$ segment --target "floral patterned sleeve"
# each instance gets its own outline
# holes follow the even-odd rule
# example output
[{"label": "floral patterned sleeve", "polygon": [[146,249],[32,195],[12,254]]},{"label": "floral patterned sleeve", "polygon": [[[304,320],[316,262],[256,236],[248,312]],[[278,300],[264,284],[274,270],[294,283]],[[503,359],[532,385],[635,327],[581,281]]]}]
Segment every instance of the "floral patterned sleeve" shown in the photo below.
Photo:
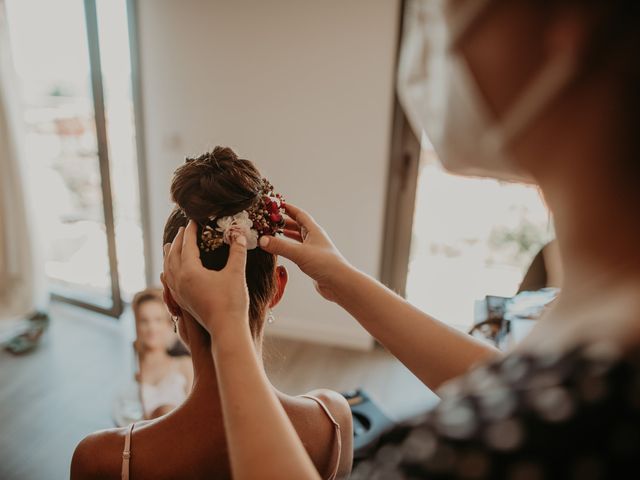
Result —
[{"label": "floral patterned sleeve", "polygon": [[580,348],[559,357],[513,354],[500,361],[480,367],[443,389],[441,403],[424,418],[412,424],[398,427],[383,438],[374,456],[358,465],[351,479],[485,479],[540,480],[544,479],[583,480],[640,478],[640,351],[623,357],[611,345],[598,344]]}]

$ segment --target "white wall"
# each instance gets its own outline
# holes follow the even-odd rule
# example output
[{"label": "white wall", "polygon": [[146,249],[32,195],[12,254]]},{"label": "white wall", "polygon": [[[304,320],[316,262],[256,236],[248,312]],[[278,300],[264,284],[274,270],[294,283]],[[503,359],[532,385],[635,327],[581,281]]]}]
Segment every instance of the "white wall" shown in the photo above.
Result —
[{"label": "white wall", "polygon": [[[339,248],[358,268],[377,276],[381,251],[385,189],[390,138],[393,83],[399,0],[139,0],[139,34],[151,210],[151,222],[155,279],[161,270],[161,242],[163,225],[170,207],[167,190],[172,172],[188,155],[198,154],[219,144],[232,147],[242,157],[251,159],[288,200],[308,210],[329,231]],[[309,280],[292,265],[288,265],[292,275],[288,292],[281,305],[274,310],[276,322],[268,329],[278,334],[324,342],[361,347],[371,345],[371,340],[361,327],[339,308],[321,300]]]}]

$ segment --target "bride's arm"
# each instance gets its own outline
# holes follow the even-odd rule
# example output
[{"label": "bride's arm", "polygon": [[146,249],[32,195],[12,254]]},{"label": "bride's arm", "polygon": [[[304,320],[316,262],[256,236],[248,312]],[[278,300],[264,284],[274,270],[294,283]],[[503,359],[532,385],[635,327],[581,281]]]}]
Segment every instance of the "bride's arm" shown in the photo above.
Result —
[{"label": "bride's arm", "polygon": [[315,281],[318,291],[326,298],[339,304],[346,310],[381,343],[431,389],[435,389],[446,381],[467,371],[472,364],[499,355],[499,351],[469,336],[450,327],[416,308],[374,279],[352,267],[339,253],[324,230],[304,211],[288,203],[286,209],[289,216],[284,232],[290,239],[262,237],[259,243],[263,249],[290,259]]},{"label": "bride's arm", "polygon": [[262,366],[257,356],[249,328],[248,311],[249,302],[245,276],[246,252],[246,239],[240,237],[231,245],[227,265],[219,272],[205,269],[200,262],[196,238],[196,225],[191,221],[186,231],[181,228],[169,250],[166,246],[163,282],[170,290],[172,298],[206,328],[211,335],[211,351],[214,358],[219,392],[233,478],[242,480],[294,478],[303,480],[320,478],[290,421],[267,379]]}]

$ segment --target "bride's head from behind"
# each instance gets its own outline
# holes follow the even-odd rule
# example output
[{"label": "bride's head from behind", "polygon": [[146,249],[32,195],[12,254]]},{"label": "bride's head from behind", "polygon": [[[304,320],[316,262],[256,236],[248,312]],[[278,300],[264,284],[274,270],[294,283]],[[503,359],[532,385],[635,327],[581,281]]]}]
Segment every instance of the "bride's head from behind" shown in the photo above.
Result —
[{"label": "bride's head from behind", "polygon": [[[228,239],[237,231],[247,235],[249,245],[247,253],[246,276],[250,301],[249,322],[252,335],[258,340],[261,336],[268,311],[282,298],[288,277],[285,268],[277,265],[276,256],[254,247],[259,234],[269,234],[277,230],[281,220],[279,199],[270,193],[268,184],[251,161],[239,158],[230,148],[216,147],[213,151],[194,158],[187,158],[184,164],[175,170],[171,185],[171,196],[176,205],[168,218],[164,229],[163,244],[172,242],[181,226],[185,228],[190,218],[197,222],[200,258],[206,269],[221,270],[226,264],[229,252]],[[187,344],[191,343],[190,332],[183,321],[178,322],[178,331]],[[270,203],[269,197],[273,199],[272,209],[265,208],[265,202]],[[176,310],[175,306],[169,305],[169,309]]]}]

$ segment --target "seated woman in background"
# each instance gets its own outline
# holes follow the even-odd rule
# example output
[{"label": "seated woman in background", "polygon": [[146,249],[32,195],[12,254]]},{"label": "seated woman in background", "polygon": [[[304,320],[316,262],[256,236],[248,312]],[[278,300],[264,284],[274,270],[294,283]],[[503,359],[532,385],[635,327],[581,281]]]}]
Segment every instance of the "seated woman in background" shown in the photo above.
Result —
[{"label": "seated woman in background", "polygon": [[168,348],[175,338],[173,334],[174,326],[162,296],[162,289],[147,289],[135,295],[132,304],[136,329],[136,338],[135,347],[139,368],[137,379],[140,385],[140,395],[145,419],[153,419],[168,413],[184,402],[191,389],[193,378],[193,367],[190,358],[185,356],[176,357],[169,355]]},{"label": "seated woman in background", "polygon": [[[193,390],[184,403],[170,413],[157,419],[136,424],[124,429],[113,429],[97,432],[87,437],[76,447],[71,466],[71,479],[110,478],[217,478],[231,478],[231,474],[215,365],[213,361],[209,333],[192,317],[178,308],[165,288],[164,296],[172,315],[178,318],[178,333],[190,350],[194,369]],[[257,354],[261,354],[265,321],[284,293],[288,278],[287,269],[277,264],[277,257],[256,247],[258,234],[274,234],[282,228],[281,199],[250,161],[241,159],[229,148],[216,147],[212,152],[190,159],[175,172],[171,187],[172,198],[178,204],[166,222],[163,243],[170,243],[190,218],[199,223],[200,260],[207,269],[221,270],[227,262],[231,237],[241,231],[248,239],[246,274],[249,298],[249,322]],[[273,389],[295,428],[316,468],[324,479],[346,478],[350,473],[352,461],[352,422],[350,409],[344,397],[330,390],[315,390],[307,395],[291,396]]]}]

